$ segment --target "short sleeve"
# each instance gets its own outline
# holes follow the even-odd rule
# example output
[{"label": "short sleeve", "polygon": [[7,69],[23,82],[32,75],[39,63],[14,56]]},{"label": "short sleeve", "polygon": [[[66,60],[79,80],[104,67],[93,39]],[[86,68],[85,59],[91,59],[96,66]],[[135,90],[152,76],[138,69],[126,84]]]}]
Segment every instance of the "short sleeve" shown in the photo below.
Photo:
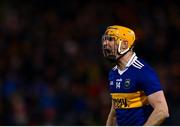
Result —
[{"label": "short sleeve", "polygon": [[161,85],[158,77],[156,73],[153,69],[147,67],[143,69],[141,74],[139,78],[140,80],[141,89],[144,91],[147,96],[158,91],[162,90],[162,86]]}]

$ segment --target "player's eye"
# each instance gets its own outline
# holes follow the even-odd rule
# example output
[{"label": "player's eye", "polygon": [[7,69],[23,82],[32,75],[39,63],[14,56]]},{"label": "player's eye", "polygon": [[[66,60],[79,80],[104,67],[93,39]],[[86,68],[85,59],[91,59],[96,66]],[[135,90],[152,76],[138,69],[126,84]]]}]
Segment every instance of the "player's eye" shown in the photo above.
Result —
[{"label": "player's eye", "polygon": [[116,39],[114,37],[110,36],[104,35],[102,38],[103,41],[107,40],[110,41],[114,41]]},{"label": "player's eye", "polygon": [[110,36],[109,36],[108,40],[110,41],[114,41],[114,38]]}]

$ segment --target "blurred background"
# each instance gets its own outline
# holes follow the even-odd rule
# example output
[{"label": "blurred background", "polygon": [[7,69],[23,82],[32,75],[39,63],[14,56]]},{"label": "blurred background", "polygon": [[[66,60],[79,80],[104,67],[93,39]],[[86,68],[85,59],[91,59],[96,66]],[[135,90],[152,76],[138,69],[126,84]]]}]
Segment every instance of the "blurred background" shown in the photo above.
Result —
[{"label": "blurred background", "polygon": [[0,125],[105,125],[111,102],[108,89],[107,78],[108,72],[113,66],[104,59],[101,49],[101,37],[106,27],[114,24],[126,26],[133,29],[137,36],[136,45],[134,49],[137,55],[142,58],[152,66],[157,72],[164,88],[170,111],[170,118],[165,121],[164,125],[180,125],[180,73],[179,48],[180,12],[178,3],[174,0],[146,0],[140,1],[132,0],[106,1],[102,2],[94,0],[87,1],[83,0],[12,0],[1,0],[0,3]]}]

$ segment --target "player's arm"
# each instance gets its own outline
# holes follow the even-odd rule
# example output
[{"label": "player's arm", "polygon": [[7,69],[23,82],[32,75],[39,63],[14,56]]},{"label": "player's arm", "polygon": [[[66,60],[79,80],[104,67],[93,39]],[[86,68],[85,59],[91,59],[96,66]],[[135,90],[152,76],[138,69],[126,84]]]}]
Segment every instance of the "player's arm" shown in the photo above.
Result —
[{"label": "player's arm", "polygon": [[159,91],[157,92],[156,92],[148,96],[148,100],[150,104],[151,104],[154,109],[153,111],[146,122],[145,125],[146,126],[160,125],[167,117],[169,117],[168,107],[167,105],[163,91]]},{"label": "player's arm", "polygon": [[106,126],[115,126],[116,124],[116,116],[114,106],[112,101],[111,109],[106,122]]}]

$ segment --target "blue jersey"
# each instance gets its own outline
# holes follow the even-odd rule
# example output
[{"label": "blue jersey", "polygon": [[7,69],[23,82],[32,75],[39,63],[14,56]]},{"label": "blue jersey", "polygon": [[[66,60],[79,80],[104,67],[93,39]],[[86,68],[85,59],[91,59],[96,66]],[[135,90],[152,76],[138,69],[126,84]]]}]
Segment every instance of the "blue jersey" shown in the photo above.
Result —
[{"label": "blue jersey", "polygon": [[127,64],[125,69],[122,71],[116,66],[110,71],[108,79],[109,81],[109,86],[112,99],[112,102],[116,111],[116,114],[117,124],[122,126],[123,125],[130,125],[128,126],[135,125],[143,125],[147,120],[151,113],[153,109],[148,102],[147,97],[149,95],[158,91],[162,90],[160,82],[154,70],[142,60],[137,57],[134,52],[134,54],[133,55]]}]

